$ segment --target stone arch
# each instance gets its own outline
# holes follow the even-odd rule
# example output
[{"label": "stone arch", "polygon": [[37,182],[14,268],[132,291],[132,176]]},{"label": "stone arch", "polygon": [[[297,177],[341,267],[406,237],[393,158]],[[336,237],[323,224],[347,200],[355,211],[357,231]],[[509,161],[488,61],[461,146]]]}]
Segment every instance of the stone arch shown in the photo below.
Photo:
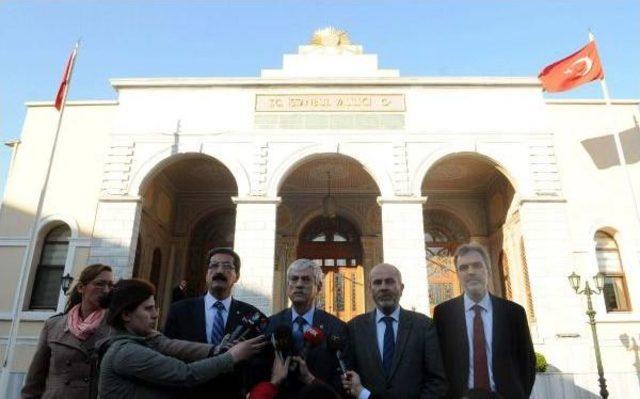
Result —
[{"label": "stone arch", "polygon": [[195,157],[205,156],[222,164],[234,178],[238,191],[238,196],[247,195],[250,191],[250,187],[249,176],[246,170],[240,163],[223,152],[219,151],[209,151],[205,152],[200,148],[199,152],[191,149],[188,151],[175,151],[174,147],[167,147],[144,161],[137,170],[133,172],[133,176],[128,191],[130,195],[141,195],[146,187],[158,173],[174,162]]},{"label": "stone arch", "polygon": [[340,151],[337,144],[331,145],[319,145],[315,144],[301,149],[288,156],[285,161],[281,162],[274,170],[267,182],[266,191],[269,197],[277,197],[281,186],[287,178],[299,165],[310,160],[328,155],[336,155],[343,156],[352,160],[360,165],[368,174],[376,184],[382,197],[393,195],[393,185],[390,177],[383,167],[373,164],[369,164],[355,154],[348,154]]},{"label": "stone arch", "polygon": [[516,179],[514,175],[503,163],[492,156],[481,152],[473,144],[465,145],[451,145],[434,151],[420,162],[414,173],[410,183],[411,192],[418,197],[422,195],[422,185],[430,169],[439,162],[452,157],[461,156],[473,156],[493,164],[496,168],[507,180],[514,188],[517,194],[522,190],[522,178]]}]

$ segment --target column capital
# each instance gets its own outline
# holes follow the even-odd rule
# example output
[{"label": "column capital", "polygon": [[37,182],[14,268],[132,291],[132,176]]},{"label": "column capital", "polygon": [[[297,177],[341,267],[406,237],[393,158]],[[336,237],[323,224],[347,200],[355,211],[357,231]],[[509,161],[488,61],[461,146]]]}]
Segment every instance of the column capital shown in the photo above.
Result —
[{"label": "column capital", "polygon": [[417,197],[413,196],[393,196],[389,197],[377,197],[377,203],[381,206],[385,204],[424,204],[427,200],[426,196]]},{"label": "column capital", "polygon": [[253,196],[245,196],[241,197],[231,197],[232,202],[235,204],[272,204],[279,205],[282,201],[281,197],[275,197]]}]

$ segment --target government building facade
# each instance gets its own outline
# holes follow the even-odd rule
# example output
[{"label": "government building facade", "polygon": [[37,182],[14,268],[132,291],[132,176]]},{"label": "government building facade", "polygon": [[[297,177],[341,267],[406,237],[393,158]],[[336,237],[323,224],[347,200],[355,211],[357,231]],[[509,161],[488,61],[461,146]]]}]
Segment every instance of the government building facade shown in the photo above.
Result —
[{"label": "government building facade", "polygon": [[[430,315],[435,305],[461,293],[451,254],[461,243],[474,242],[486,247],[491,259],[490,291],[525,307],[536,351],[544,355],[550,366],[538,379],[532,398],[595,398],[599,390],[594,348],[584,295],[577,295],[566,278],[574,271],[593,286],[592,275],[605,273],[604,292],[592,297],[605,375],[612,398],[640,397],[640,203],[640,112],[637,100],[546,100],[537,77],[402,77],[398,70],[379,69],[376,55],[364,53],[362,46],[351,44],[344,32],[329,29],[317,33],[310,44],[300,46],[297,53],[284,55],[282,69],[264,69],[258,78],[143,78],[110,80],[117,94],[112,101],[69,101],[66,106],[40,220],[34,222],[59,114],[51,102],[29,102],[20,141],[12,142],[12,159],[0,214],[0,348],[4,359],[11,348],[8,367],[10,388],[16,393],[31,359],[43,321],[64,308],[65,299],[60,282],[63,275],[77,276],[85,265],[98,262],[112,265],[119,278],[138,276],[157,284],[159,306],[164,317],[171,302],[171,290],[184,278],[192,295],[203,292],[207,249],[218,246],[234,247],[243,260],[234,295],[270,315],[287,306],[284,270],[295,258],[306,257],[321,263],[326,274],[319,306],[345,320],[373,308],[367,285],[368,270],[383,260],[400,268],[405,287],[401,305]],[[32,256],[27,250],[34,225],[37,238]],[[624,156],[619,157],[613,135],[620,138]],[[12,324],[18,333],[10,339]]]}]

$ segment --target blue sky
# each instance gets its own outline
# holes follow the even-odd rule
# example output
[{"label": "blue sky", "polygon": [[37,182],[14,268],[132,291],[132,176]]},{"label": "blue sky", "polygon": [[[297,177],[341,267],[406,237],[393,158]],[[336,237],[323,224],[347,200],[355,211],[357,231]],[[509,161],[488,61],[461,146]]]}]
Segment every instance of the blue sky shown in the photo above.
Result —
[{"label": "blue sky", "polygon": [[[331,25],[347,30],[353,42],[364,46],[366,53],[378,53],[381,68],[398,68],[402,76],[535,76],[543,66],[571,53],[586,43],[589,27],[595,34],[612,98],[640,98],[640,2],[636,0],[494,1],[405,1],[399,0],[337,1],[149,1],[23,1],[0,1],[0,140],[18,138],[24,121],[26,100],[53,100],[66,58],[78,37],[83,41],[71,88],[69,99],[115,99],[115,94],[107,79],[116,77],[207,76],[257,76],[262,68],[280,68],[282,54],[295,52],[298,45],[306,43],[315,29]],[[601,98],[601,92],[596,82],[575,90],[552,97]],[[4,191],[10,151],[4,145],[0,149],[0,194]]]}]

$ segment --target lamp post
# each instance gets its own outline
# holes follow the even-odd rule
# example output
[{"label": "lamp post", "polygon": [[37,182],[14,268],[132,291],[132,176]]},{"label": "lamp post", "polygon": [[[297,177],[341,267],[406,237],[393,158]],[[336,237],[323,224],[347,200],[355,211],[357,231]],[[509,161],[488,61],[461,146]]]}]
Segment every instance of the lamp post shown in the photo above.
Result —
[{"label": "lamp post", "polygon": [[68,272],[65,276],[61,277],[61,287],[64,294],[66,295],[74,279]]},{"label": "lamp post", "polygon": [[599,273],[593,277],[596,288],[592,289],[589,284],[589,281],[585,281],[584,289],[580,290],[580,276],[573,272],[568,278],[571,286],[578,295],[583,294],[587,296],[587,310],[586,314],[589,318],[589,323],[591,327],[593,341],[599,378],[600,392],[600,396],[604,399],[608,398],[609,394],[606,388],[606,381],[604,374],[599,344],[596,327],[595,316],[596,312],[593,308],[591,298],[592,294],[599,294],[603,291],[605,276],[601,273]]}]

